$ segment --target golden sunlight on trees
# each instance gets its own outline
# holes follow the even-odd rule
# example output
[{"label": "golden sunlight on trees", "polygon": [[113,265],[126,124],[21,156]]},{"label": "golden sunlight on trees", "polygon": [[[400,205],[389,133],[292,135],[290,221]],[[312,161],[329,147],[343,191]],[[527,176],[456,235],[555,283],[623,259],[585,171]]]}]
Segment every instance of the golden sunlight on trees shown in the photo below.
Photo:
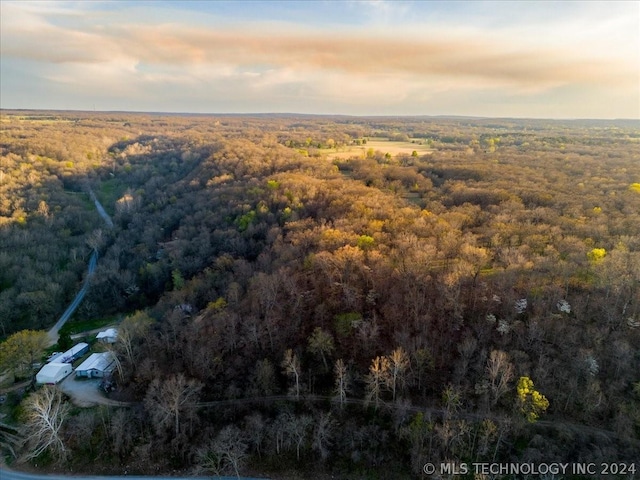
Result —
[{"label": "golden sunlight on trees", "polygon": [[406,383],[406,374],[410,366],[410,358],[402,347],[398,347],[388,356],[389,368],[387,381],[388,387],[392,393],[392,400],[396,401],[396,394],[397,390],[404,390]]},{"label": "golden sunlight on trees", "polygon": [[386,356],[379,356],[373,359],[369,368],[369,373],[366,377],[366,391],[367,389],[366,400],[367,404],[373,403],[376,409],[379,407],[384,387],[389,384],[390,362]]},{"label": "golden sunlight on trees", "polygon": [[[640,179],[637,121],[556,121],[499,119],[266,116],[209,116],[12,112],[3,110],[0,190],[0,369],[28,378],[43,355],[39,342],[16,341],[27,331],[50,328],[82,284],[93,248],[101,254],[86,297],[72,322],[123,319],[115,343],[101,346],[114,352],[117,371],[108,396],[138,407],[74,409],[58,432],[72,467],[114,472],[135,464],[142,474],[221,472],[239,476],[260,472],[277,476],[326,477],[418,476],[425,461],[530,461],[549,451],[562,462],[573,456],[596,459],[606,449],[607,461],[630,462],[640,424],[637,415],[640,336],[640,187],[630,183]],[[5,422],[18,417],[20,387],[6,374]],[[554,399],[554,422],[538,422],[535,429],[514,427],[510,414],[533,422],[549,409],[548,397]],[[114,227],[106,230],[86,187],[114,217]],[[34,443],[11,446],[20,459]],[[595,435],[581,435],[586,424]]]}]

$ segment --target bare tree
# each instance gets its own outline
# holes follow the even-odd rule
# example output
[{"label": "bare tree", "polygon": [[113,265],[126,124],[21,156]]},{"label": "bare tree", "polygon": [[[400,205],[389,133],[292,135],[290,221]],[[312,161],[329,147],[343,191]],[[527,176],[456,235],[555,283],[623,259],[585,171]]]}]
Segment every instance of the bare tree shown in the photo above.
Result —
[{"label": "bare tree", "polygon": [[275,319],[278,302],[278,297],[282,289],[282,277],[278,274],[268,275],[264,273],[260,272],[251,280],[251,291],[255,293],[261,315],[264,319],[264,325],[267,330],[271,349],[273,350],[274,346],[274,339]]},{"label": "bare tree", "polygon": [[267,425],[261,414],[258,411],[244,418],[246,437],[248,442],[255,450],[259,457],[261,457],[262,446],[266,436],[266,429]]},{"label": "bare tree", "polygon": [[462,406],[462,393],[460,388],[450,384],[442,391],[442,400],[445,412],[445,419],[449,419],[456,415]]},{"label": "bare tree", "polygon": [[197,454],[198,460],[200,467],[217,475],[222,475],[232,470],[239,479],[240,477],[240,469],[247,456],[248,445],[239,428],[233,425],[228,425],[221,430],[216,437],[207,444],[207,446],[199,450]]},{"label": "bare tree", "polygon": [[297,460],[300,460],[300,451],[304,443],[307,438],[308,432],[313,423],[313,418],[309,415],[299,415],[301,416],[290,415],[289,418],[288,430],[296,446],[296,454]]},{"label": "bare tree", "polygon": [[339,403],[341,408],[344,407],[346,400],[346,396],[350,389],[350,384],[351,382],[350,375],[346,366],[342,359],[338,359],[335,363],[334,369],[335,377],[335,397]]},{"label": "bare tree", "polygon": [[65,400],[61,391],[54,386],[45,386],[27,398],[24,404],[25,425],[26,433],[25,440],[29,450],[27,454],[28,459],[34,458],[48,450],[57,458],[64,458],[68,452],[61,436],[61,429],[70,412],[70,405]]},{"label": "bare tree", "polygon": [[135,350],[136,342],[143,338],[147,331],[153,320],[144,312],[138,311],[128,317],[120,324],[114,350],[116,354],[115,357],[122,356],[127,359],[127,364],[131,367],[135,367]]},{"label": "bare tree", "polygon": [[322,412],[315,420],[312,436],[312,449],[318,452],[322,460],[326,460],[330,454],[329,449],[333,443],[332,438],[334,431],[336,427],[336,423],[331,416],[331,413],[326,413]]},{"label": "bare tree", "polygon": [[389,373],[387,377],[388,385],[392,392],[392,398],[395,402],[396,396],[397,387],[404,388],[406,381],[406,373],[410,365],[410,360],[407,354],[402,347],[397,347],[388,358],[389,362]]},{"label": "bare tree", "polygon": [[493,421],[489,419],[484,419],[479,428],[479,437],[476,448],[476,453],[477,457],[481,457],[486,455],[489,451],[491,445],[495,440],[497,436],[497,426]]},{"label": "bare tree", "polygon": [[486,372],[489,379],[489,385],[491,393],[491,405],[495,406],[500,398],[509,388],[509,382],[514,378],[514,371],[513,366],[509,361],[509,356],[505,352],[497,350],[493,350],[490,355],[486,368]]},{"label": "bare tree", "polygon": [[279,455],[284,450],[288,449],[290,445],[290,439],[288,434],[288,426],[290,413],[280,413],[272,423],[271,425],[270,434],[275,445],[275,452]]},{"label": "bare tree", "polygon": [[366,377],[366,389],[367,391],[365,401],[368,404],[372,402],[375,404],[375,408],[377,409],[381,400],[382,388],[389,383],[388,379],[389,375],[390,364],[388,358],[379,356],[373,359],[369,369],[369,373]]},{"label": "bare tree", "polygon": [[173,424],[175,436],[179,436],[181,420],[192,420],[195,415],[196,405],[199,399],[200,393],[203,386],[200,382],[194,379],[187,379],[183,374],[179,374],[168,379],[162,382],[157,379],[153,380],[148,389],[144,403],[152,418],[158,430],[164,428]]},{"label": "bare tree", "polygon": [[109,431],[112,451],[119,456],[121,460],[125,457],[127,452],[130,452],[134,444],[134,440],[136,435],[136,424],[135,419],[130,409],[117,409],[110,417]]},{"label": "bare tree", "polygon": [[299,397],[300,389],[300,381],[301,369],[300,362],[296,354],[294,354],[292,350],[288,349],[285,353],[285,356],[282,363],[282,367],[284,368],[286,375],[290,377],[294,380],[294,385],[291,387],[297,399]]},{"label": "bare tree", "polygon": [[67,445],[73,453],[78,452],[86,451],[93,453],[96,446],[91,440],[94,433],[99,426],[98,412],[90,410],[82,410],[79,414],[71,416],[67,422],[65,428],[65,437],[68,441]]},{"label": "bare tree", "polygon": [[89,247],[93,250],[97,252],[101,249],[105,242],[105,237],[104,237],[102,229],[96,229],[88,235],[86,242]]},{"label": "bare tree", "polygon": [[380,327],[375,319],[368,321],[361,321],[356,324],[356,334],[362,351],[369,351],[378,341],[380,334]]}]

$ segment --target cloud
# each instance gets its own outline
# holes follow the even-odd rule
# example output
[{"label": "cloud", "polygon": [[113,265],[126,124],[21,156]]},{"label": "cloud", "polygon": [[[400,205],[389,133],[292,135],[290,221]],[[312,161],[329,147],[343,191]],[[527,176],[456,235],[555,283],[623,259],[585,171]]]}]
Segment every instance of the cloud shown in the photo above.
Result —
[{"label": "cloud", "polygon": [[[136,95],[151,99],[153,95],[176,100],[227,90],[227,97],[239,99],[253,95],[265,105],[281,105],[282,99],[298,100],[303,97],[350,106],[372,104],[408,109],[414,101],[424,105],[437,97],[473,99],[473,92],[493,92],[505,102],[514,102],[514,96],[529,97],[544,102],[543,94],[574,88],[594,103],[593,96],[608,92],[626,92],[631,100],[638,99],[639,64],[632,48],[611,49],[615,42],[623,43],[624,37],[611,39],[608,32],[631,29],[627,16],[619,15],[598,24],[597,32],[583,33],[596,14],[589,12],[561,31],[556,25],[543,35],[549,24],[535,23],[496,27],[506,17],[502,12],[491,29],[465,24],[433,24],[407,21],[406,27],[391,29],[379,22],[350,29],[266,21],[234,23],[214,16],[192,21],[187,14],[171,16],[171,11],[156,13],[149,19],[143,8],[133,7],[115,12],[100,4],[87,10],[83,4],[29,3],[3,2],[0,29],[0,53],[6,66],[13,60],[30,64],[40,78],[90,94],[92,90],[111,95]],[[378,18],[410,18],[408,3],[396,10],[393,2],[356,3],[363,14]]]},{"label": "cloud", "polygon": [[186,68],[203,64],[216,65],[232,65],[243,68],[258,66],[304,70],[336,71],[358,75],[387,74],[406,74],[426,78],[443,76],[489,84],[510,86],[523,91],[551,88],[572,83],[621,85],[633,80],[633,71],[621,62],[602,59],[583,59],[569,51],[530,48],[514,51],[513,45],[476,38],[439,38],[426,37],[407,39],[376,35],[354,34],[283,33],[270,31],[207,30],[178,25],[131,25],[113,26],[88,32],[49,25],[39,26],[37,30],[13,28],[9,41],[3,42],[1,55],[52,63],[111,63],[115,59],[129,58],[132,62],[159,66],[178,66]]}]

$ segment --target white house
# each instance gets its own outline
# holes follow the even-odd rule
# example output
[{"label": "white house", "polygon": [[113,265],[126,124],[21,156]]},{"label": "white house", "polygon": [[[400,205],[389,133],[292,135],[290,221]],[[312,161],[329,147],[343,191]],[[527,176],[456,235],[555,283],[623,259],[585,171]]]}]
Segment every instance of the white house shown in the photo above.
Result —
[{"label": "white house", "polygon": [[110,352],[103,352],[101,353],[93,353],[80,365],[76,369],[76,377],[96,378],[100,378],[112,372],[115,367],[114,358]]},{"label": "white house", "polygon": [[36,382],[39,384],[44,384],[55,385],[61,381],[72,372],[72,366],[68,363],[59,363],[54,362],[44,365],[42,368],[36,375]]},{"label": "white house", "polygon": [[99,332],[96,337],[97,340],[104,343],[115,343],[115,342],[117,338],[117,330],[114,328],[110,328],[106,330]]}]

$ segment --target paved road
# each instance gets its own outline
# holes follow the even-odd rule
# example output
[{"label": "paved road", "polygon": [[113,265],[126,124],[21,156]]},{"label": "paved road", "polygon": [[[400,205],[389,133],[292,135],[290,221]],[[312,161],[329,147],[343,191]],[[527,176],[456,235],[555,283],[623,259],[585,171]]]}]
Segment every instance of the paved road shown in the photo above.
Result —
[{"label": "paved road", "polygon": [[90,187],[88,188],[90,196],[94,203],[98,212],[105,222],[109,228],[113,228],[114,226],[111,218],[106,212],[101,204],[97,199],[93,191]]},{"label": "paved road", "polygon": [[98,255],[96,251],[94,251],[91,256],[88,267],[88,272],[82,287],[74,299],[56,323],[48,332],[49,342],[50,345],[57,343],[59,336],[59,330],[68,320],[75,311],[83,299],[89,287],[90,280],[96,268]]},{"label": "paved road", "polygon": [[[89,281],[95,270],[98,256],[97,251],[93,251],[89,263],[87,276],[81,289],[72,302],[52,328],[48,331],[49,346],[57,343],[59,336],[59,330],[68,320],[75,311],[83,299],[89,287]],[[106,212],[96,197],[92,189],[89,186],[89,193],[95,205],[98,212],[109,228],[113,228],[114,225],[111,218]]]}]

